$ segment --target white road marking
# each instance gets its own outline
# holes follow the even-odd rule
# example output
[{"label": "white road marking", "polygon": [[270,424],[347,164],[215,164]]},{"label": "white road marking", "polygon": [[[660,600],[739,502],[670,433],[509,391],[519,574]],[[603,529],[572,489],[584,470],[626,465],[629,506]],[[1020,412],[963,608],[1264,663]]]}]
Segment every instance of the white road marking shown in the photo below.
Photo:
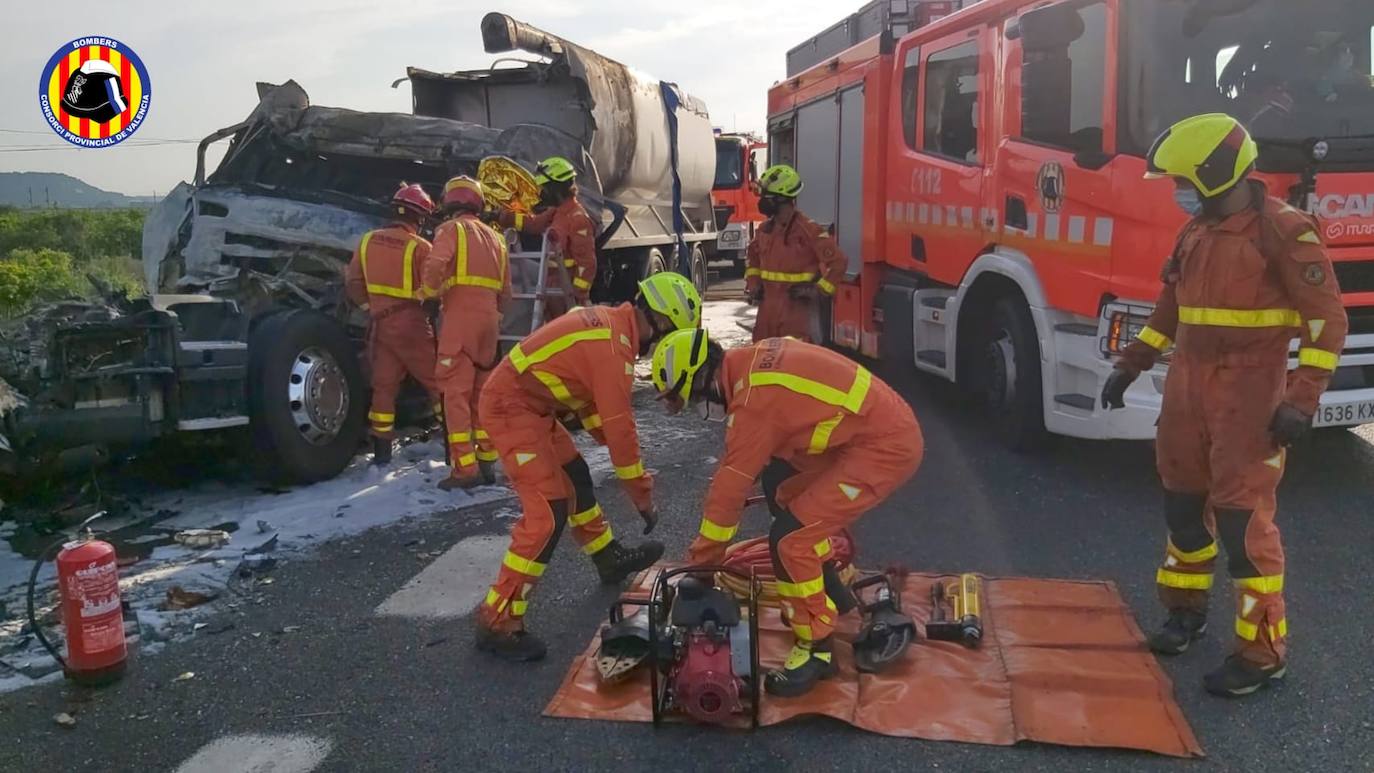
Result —
[{"label": "white road marking", "polygon": [[205,746],[176,769],[178,773],[308,773],[320,765],[329,753],[333,745],[331,740],[309,735],[268,735],[246,734],[222,737]]},{"label": "white road marking", "polygon": [[453,618],[469,614],[484,597],[499,568],[500,561],[509,541],[505,536],[477,536],[462,540],[432,563],[376,608],[377,615],[413,618]]}]

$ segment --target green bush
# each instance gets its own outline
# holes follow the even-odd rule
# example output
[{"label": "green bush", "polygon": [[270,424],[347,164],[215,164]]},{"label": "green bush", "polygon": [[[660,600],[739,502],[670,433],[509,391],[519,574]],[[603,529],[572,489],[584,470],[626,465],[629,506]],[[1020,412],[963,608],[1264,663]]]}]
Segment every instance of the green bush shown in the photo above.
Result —
[{"label": "green bush", "polygon": [[89,298],[97,295],[95,287],[86,277],[91,276],[132,297],[144,293],[140,256],[144,212],[136,210],[20,210],[0,209],[0,317],[20,316],[35,304],[68,298]]}]

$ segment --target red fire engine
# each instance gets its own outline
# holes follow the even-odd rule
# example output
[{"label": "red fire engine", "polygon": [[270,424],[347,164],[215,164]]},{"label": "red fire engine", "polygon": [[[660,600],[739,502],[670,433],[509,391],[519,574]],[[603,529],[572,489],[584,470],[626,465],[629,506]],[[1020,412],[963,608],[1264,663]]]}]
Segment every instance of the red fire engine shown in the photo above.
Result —
[{"label": "red fire engine", "polygon": [[745,259],[745,252],[757,228],[765,220],[758,208],[759,195],[756,189],[757,181],[767,162],[767,144],[752,134],[716,133],[717,164],[712,196],[719,234],[716,249],[716,259],[730,260],[742,265]]},{"label": "red fire engine", "polygon": [[1319,216],[1351,317],[1351,334],[1339,369],[1316,417],[1317,427],[1374,423],[1374,99],[1370,73],[1374,4],[1361,0],[985,0],[972,3],[880,0],[788,53],[788,76],[768,93],[771,161],[795,164],[806,183],[799,207],[818,222],[830,222],[851,263],[849,277],[833,301],[831,343],[869,356],[906,362],[986,398],[993,420],[1015,447],[1030,446],[1047,432],[1086,438],[1152,438],[1167,362],[1127,392],[1127,410],[1105,412],[1096,400],[1115,353],[1137,333],[1158,294],[1160,269],[1185,218],[1173,203],[1171,184],[1144,180],[1144,154],[1156,136],[1182,117],[1207,112],[1231,112],[1249,125],[1261,145],[1260,173],[1270,190]]}]

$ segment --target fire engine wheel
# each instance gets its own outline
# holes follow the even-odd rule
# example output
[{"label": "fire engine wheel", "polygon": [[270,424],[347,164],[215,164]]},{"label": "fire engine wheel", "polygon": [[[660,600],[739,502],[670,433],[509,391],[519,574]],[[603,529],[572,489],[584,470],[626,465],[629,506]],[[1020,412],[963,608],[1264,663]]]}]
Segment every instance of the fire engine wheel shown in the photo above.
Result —
[{"label": "fire engine wheel", "polygon": [[352,345],[344,330],[332,319],[311,311],[288,311],[265,318],[255,327],[250,343],[250,416],[255,449],[268,476],[289,482],[308,483],[332,478],[349,465],[365,433],[367,400],[365,384]]},{"label": "fire engine wheel", "polygon": [[664,271],[668,270],[667,262],[662,251],[656,247],[649,249],[646,255],[643,266],[642,279]]},{"label": "fire engine wheel", "polygon": [[1046,436],[1044,425],[1040,357],[1034,322],[1027,307],[1019,298],[1002,298],[993,305],[989,333],[982,352],[985,398],[999,433],[1008,447],[1019,451],[1030,450],[1041,445]]},{"label": "fire engine wheel", "polygon": [[706,257],[700,243],[692,245],[691,256],[691,274],[690,279],[700,295],[704,297],[706,293],[708,277]]}]

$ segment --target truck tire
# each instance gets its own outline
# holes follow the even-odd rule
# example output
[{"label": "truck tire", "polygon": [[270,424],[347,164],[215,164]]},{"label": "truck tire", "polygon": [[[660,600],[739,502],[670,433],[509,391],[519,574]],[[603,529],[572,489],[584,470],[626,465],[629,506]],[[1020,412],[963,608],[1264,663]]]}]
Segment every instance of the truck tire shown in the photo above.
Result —
[{"label": "truck tire", "polygon": [[329,479],[343,471],[355,455],[366,431],[367,391],[354,348],[344,329],[332,319],[314,311],[295,310],[276,313],[258,323],[250,336],[249,391],[250,425],[254,448],[264,474],[272,480],[293,483],[311,483]]},{"label": "truck tire", "polygon": [[708,279],[707,261],[703,250],[700,244],[693,244],[691,254],[691,280],[700,295],[704,298],[706,294]]},{"label": "truck tire", "polygon": [[1025,302],[1018,297],[1002,297],[993,304],[986,337],[982,347],[980,368],[983,372],[978,380],[982,384],[986,404],[999,436],[1008,447],[1016,451],[1029,451],[1042,447],[1048,436],[1045,429],[1040,353],[1035,325]]},{"label": "truck tire", "polygon": [[656,247],[652,247],[648,251],[645,257],[642,269],[641,279],[645,279],[655,274],[668,270],[668,266],[667,261],[662,251]]}]

